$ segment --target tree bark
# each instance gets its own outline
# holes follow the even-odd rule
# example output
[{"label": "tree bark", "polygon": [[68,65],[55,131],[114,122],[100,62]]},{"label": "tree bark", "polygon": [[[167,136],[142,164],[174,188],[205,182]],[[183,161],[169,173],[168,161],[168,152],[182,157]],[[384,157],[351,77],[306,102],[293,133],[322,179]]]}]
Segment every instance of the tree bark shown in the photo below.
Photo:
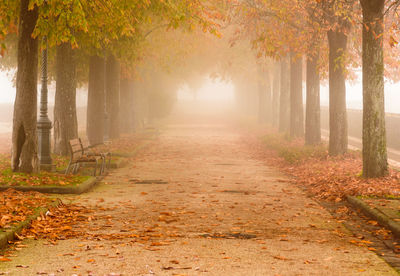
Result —
[{"label": "tree bark", "polygon": [[362,47],[363,51],[362,55],[363,81],[363,176],[368,178],[384,176],[388,174],[388,167],[386,141],[385,112],[384,101],[384,72],[383,49],[383,41],[384,25],[383,21],[385,0],[361,0],[363,16],[363,40]]},{"label": "tree bark", "polygon": [[70,44],[67,42],[57,46],[56,61],[56,91],[55,95],[54,118],[54,153],[61,155],[69,155],[69,141],[78,137],[78,126],[76,108],[76,66],[74,52]]},{"label": "tree bark", "polygon": [[118,61],[114,55],[110,55],[107,59],[106,66],[106,88],[105,86],[106,94],[106,103],[107,113],[109,117],[109,130],[108,137],[112,139],[119,138],[120,136],[120,82],[120,65]]},{"label": "tree bark", "polygon": [[288,57],[283,57],[281,60],[280,83],[280,87],[279,118],[279,132],[289,132],[290,124],[290,65]]},{"label": "tree bark", "polygon": [[38,65],[38,40],[31,37],[38,17],[38,8],[35,6],[32,10],[28,10],[29,0],[21,0],[20,5],[20,17],[18,35],[18,68],[16,80],[16,97],[14,105],[13,127],[12,138],[12,159],[11,166],[13,171],[30,173],[39,171],[37,136],[36,130],[37,120],[37,87]]},{"label": "tree bark", "polygon": [[266,118],[266,122],[270,125],[272,125],[272,88],[271,77],[270,72],[266,72],[264,75],[265,88],[266,98],[265,114]]},{"label": "tree bark", "polygon": [[273,80],[272,101],[272,126],[276,128],[279,126],[279,106],[280,86],[280,63],[281,62],[278,61],[274,62],[273,75]]},{"label": "tree bark", "polygon": [[267,121],[267,91],[265,83],[264,74],[263,69],[262,71],[261,65],[258,69],[258,120],[260,124],[265,124]]},{"label": "tree bark", "polygon": [[121,118],[123,118],[123,120],[121,120],[121,132],[124,133],[132,133],[134,129],[133,112],[133,84],[132,80],[124,78],[121,78],[120,86],[121,109],[120,107],[121,113]]},{"label": "tree bark", "polygon": [[302,87],[302,57],[298,57],[293,53],[291,53],[290,60],[291,65],[290,74],[290,137],[304,137],[304,119]]},{"label": "tree bark", "polygon": [[306,116],[305,137],[305,141],[306,145],[315,145],[321,143],[320,104],[320,79],[318,65],[318,54],[316,54],[307,56],[306,97]]},{"label": "tree bark", "polygon": [[89,71],[88,92],[87,115],[87,135],[90,145],[100,144],[104,142],[104,137],[105,105],[105,69],[104,71],[105,62],[104,58],[97,56],[91,56],[89,63]]},{"label": "tree bark", "polygon": [[342,63],[347,46],[347,35],[340,31],[334,31],[328,31],[329,53],[329,103],[330,125],[329,150],[329,155],[339,155],[347,152],[348,144],[348,129],[346,104],[345,67]]}]

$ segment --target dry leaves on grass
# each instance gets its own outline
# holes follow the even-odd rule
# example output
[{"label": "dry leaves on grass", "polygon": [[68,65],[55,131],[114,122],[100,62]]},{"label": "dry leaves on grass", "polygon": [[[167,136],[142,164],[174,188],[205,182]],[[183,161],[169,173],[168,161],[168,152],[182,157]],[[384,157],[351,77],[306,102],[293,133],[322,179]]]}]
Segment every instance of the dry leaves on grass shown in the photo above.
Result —
[{"label": "dry leaves on grass", "polygon": [[21,222],[25,220],[34,213],[36,208],[45,207],[51,203],[55,199],[50,199],[36,192],[21,192],[10,189],[5,191],[0,192],[0,228],[8,228],[17,223]]},{"label": "dry leaves on grass", "polygon": [[67,175],[60,173],[43,172],[30,174],[24,173],[13,172],[11,169],[11,162],[10,164],[11,157],[8,155],[0,154],[0,185],[13,186],[59,186],[74,185],[79,184],[83,182],[88,179],[88,176],[74,175]]},{"label": "dry leaves on grass", "polygon": [[265,161],[268,165],[279,168],[288,174],[294,177],[293,181],[298,184],[305,187],[319,198],[330,200],[340,200],[346,195],[387,195],[400,196],[400,172],[392,170],[390,170],[389,176],[375,179],[365,179],[361,177],[362,169],[362,162],[360,154],[355,152],[336,157],[330,157],[326,150],[322,151],[320,145],[313,152],[313,148],[304,149],[304,141],[298,139],[291,142],[275,135],[272,142],[260,142],[260,140],[253,136],[244,140],[247,145],[251,147],[256,157]]},{"label": "dry leaves on grass", "polygon": [[78,205],[70,204],[66,205],[62,204],[57,207],[50,208],[48,212],[39,217],[31,223],[30,227],[23,230],[21,237],[25,238],[46,239],[54,242],[58,240],[81,237],[85,235],[86,224],[88,224],[93,218],[91,209]]},{"label": "dry leaves on grass", "polygon": [[294,167],[289,167],[283,168],[286,172],[296,177],[296,182],[309,188],[311,192],[317,195],[321,198],[331,200],[336,200],[346,195],[375,195],[379,196],[386,195],[400,196],[400,184],[399,186],[400,173],[391,169],[387,177],[372,179],[365,179],[360,175],[362,170],[362,162],[359,156],[346,155],[342,157],[327,158],[326,160],[320,160],[311,158]]}]

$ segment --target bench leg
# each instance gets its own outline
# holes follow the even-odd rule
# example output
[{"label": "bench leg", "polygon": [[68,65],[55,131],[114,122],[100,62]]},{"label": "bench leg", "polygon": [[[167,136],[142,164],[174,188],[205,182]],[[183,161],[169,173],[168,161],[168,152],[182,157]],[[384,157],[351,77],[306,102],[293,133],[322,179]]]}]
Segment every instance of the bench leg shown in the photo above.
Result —
[{"label": "bench leg", "polygon": [[69,163],[66,169],[65,173],[66,175],[69,174],[71,167],[71,163]]},{"label": "bench leg", "polygon": [[77,174],[77,173],[79,169],[80,165],[81,164],[77,163],[74,165],[73,174]]},{"label": "bench leg", "polygon": [[98,161],[96,160],[95,168],[94,169],[93,176],[96,176],[97,169],[98,165]]},{"label": "bench leg", "polygon": [[100,175],[104,174],[105,172],[105,166],[106,158],[103,154],[101,157],[101,166]]}]

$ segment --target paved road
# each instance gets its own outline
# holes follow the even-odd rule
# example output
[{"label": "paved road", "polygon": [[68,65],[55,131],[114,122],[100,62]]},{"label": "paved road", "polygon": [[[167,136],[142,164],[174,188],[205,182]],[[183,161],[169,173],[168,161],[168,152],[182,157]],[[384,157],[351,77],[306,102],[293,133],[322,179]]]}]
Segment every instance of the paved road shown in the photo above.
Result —
[{"label": "paved road", "polygon": [[61,241],[55,246],[43,241],[29,241],[26,248],[21,248],[11,262],[0,264],[0,272],[8,272],[12,275],[34,275],[38,272],[57,275],[176,275],[398,275],[395,271],[374,253],[366,248],[355,245],[353,236],[324,209],[274,169],[268,167],[258,158],[248,141],[252,138],[222,126],[192,126],[170,125],[157,140],[139,156],[131,160],[128,167],[117,170],[106,178],[103,183],[89,193],[76,197],[75,201],[94,209],[93,219],[86,225],[80,226],[86,234],[79,238]]}]

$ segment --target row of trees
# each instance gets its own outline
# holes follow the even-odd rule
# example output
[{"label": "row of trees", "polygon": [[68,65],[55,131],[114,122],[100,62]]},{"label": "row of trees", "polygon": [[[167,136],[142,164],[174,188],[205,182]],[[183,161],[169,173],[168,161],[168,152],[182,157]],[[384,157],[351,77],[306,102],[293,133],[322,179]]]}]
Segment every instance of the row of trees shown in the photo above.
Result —
[{"label": "row of trees", "polygon": [[[12,170],[31,173],[38,170],[36,120],[37,122],[37,88],[39,49],[46,47],[50,50],[50,73],[56,84],[54,115],[54,151],[59,154],[68,154],[68,141],[78,136],[78,130],[76,112],[76,89],[78,85],[87,84],[88,90],[87,135],[91,144],[102,143],[104,132],[111,138],[117,138],[123,125],[128,132],[132,127],[130,121],[132,117],[130,105],[133,99],[134,76],[138,67],[149,54],[148,38],[154,31],[180,28],[190,30],[199,26],[205,31],[216,33],[216,25],[212,22],[213,12],[205,12],[209,7],[200,1],[176,0],[169,1],[157,0],[129,0],[125,1],[113,0],[102,1],[76,0],[31,0],[9,1],[0,1],[0,38],[4,42],[1,46],[3,55],[12,54],[14,48],[18,59],[15,63],[11,62],[8,66],[17,68],[16,81],[16,93],[13,126]],[[105,115],[109,123],[105,124]]]},{"label": "row of trees", "polygon": [[[396,38],[398,1],[370,0],[346,0],[308,1],[286,0],[274,1],[248,0],[232,2],[230,14],[231,22],[240,28],[237,37],[250,39],[259,56],[267,56],[274,60],[276,66],[268,66],[273,81],[271,103],[273,122],[279,121],[279,130],[290,133],[292,137],[305,136],[306,145],[319,144],[321,140],[320,123],[320,81],[326,74],[329,81],[329,97],[330,123],[329,154],[338,155],[346,153],[348,145],[345,80],[352,77],[352,69],[362,66],[363,84],[363,177],[377,177],[387,175],[388,169],[386,143],[384,101],[384,74],[396,80],[399,76],[392,76],[398,66],[391,66],[397,59],[398,50]],[[306,61],[306,116],[303,120],[302,73],[302,65],[303,55]],[[277,101],[279,101],[279,116],[275,109]],[[385,49],[386,56],[386,72],[383,53]],[[275,68],[280,65],[280,71]],[[276,84],[279,79],[280,87]],[[276,98],[280,93],[280,100]]]},{"label": "row of trees", "polygon": [[[384,67],[384,49],[386,65],[397,63],[396,16],[398,1],[370,0],[329,0],[325,1],[271,0],[222,1],[156,0],[99,1],[79,0],[31,0],[9,1],[1,0],[0,5],[0,36],[3,52],[6,46],[9,53],[18,52],[16,64],[9,65],[18,68],[16,80],[17,93],[14,113],[12,167],[14,171],[32,172],[38,169],[36,136],[38,56],[39,48],[47,47],[38,40],[46,36],[51,54],[51,76],[56,82],[54,127],[55,153],[68,153],[68,141],[78,135],[75,102],[77,85],[88,84],[87,136],[92,144],[102,143],[104,132],[111,138],[118,137],[121,125],[128,132],[132,125],[133,90],[177,90],[175,79],[165,76],[165,72],[174,71],[176,77],[195,80],[193,71],[204,73],[213,69],[228,75],[242,92],[239,97],[249,93],[248,80],[262,80],[259,85],[260,117],[270,116],[276,127],[294,137],[305,136],[306,144],[317,144],[321,142],[320,121],[320,79],[329,78],[330,129],[329,152],[332,156],[347,152],[346,79],[353,77],[352,69],[362,66],[364,104],[363,145],[364,177],[383,176],[388,172],[385,133],[384,108],[384,74],[393,79],[399,76],[395,66]],[[159,79],[157,86],[134,83],[135,76],[144,72]],[[302,92],[303,74],[303,56],[306,61],[306,112],[304,117]],[[215,39],[203,36],[202,30],[219,37],[222,30],[231,40],[224,38],[216,44]],[[165,30],[177,28],[193,31],[189,36],[179,32],[166,36]],[[249,55],[247,40],[257,52],[258,65]],[[231,42],[238,44],[233,51],[225,46]],[[271,103],[270,111],[263,104],[267,101]],[[184,66],[185,61],[191,65],[191,71]],[[152,114],[161,113],[153,108]],[[170,64],[177,66],[171,71]],[[153,94],[153,98],[164,98]],[[109,125],[104,119],[107,114]],[[273,91],[265,95],[266,90]]]}]

